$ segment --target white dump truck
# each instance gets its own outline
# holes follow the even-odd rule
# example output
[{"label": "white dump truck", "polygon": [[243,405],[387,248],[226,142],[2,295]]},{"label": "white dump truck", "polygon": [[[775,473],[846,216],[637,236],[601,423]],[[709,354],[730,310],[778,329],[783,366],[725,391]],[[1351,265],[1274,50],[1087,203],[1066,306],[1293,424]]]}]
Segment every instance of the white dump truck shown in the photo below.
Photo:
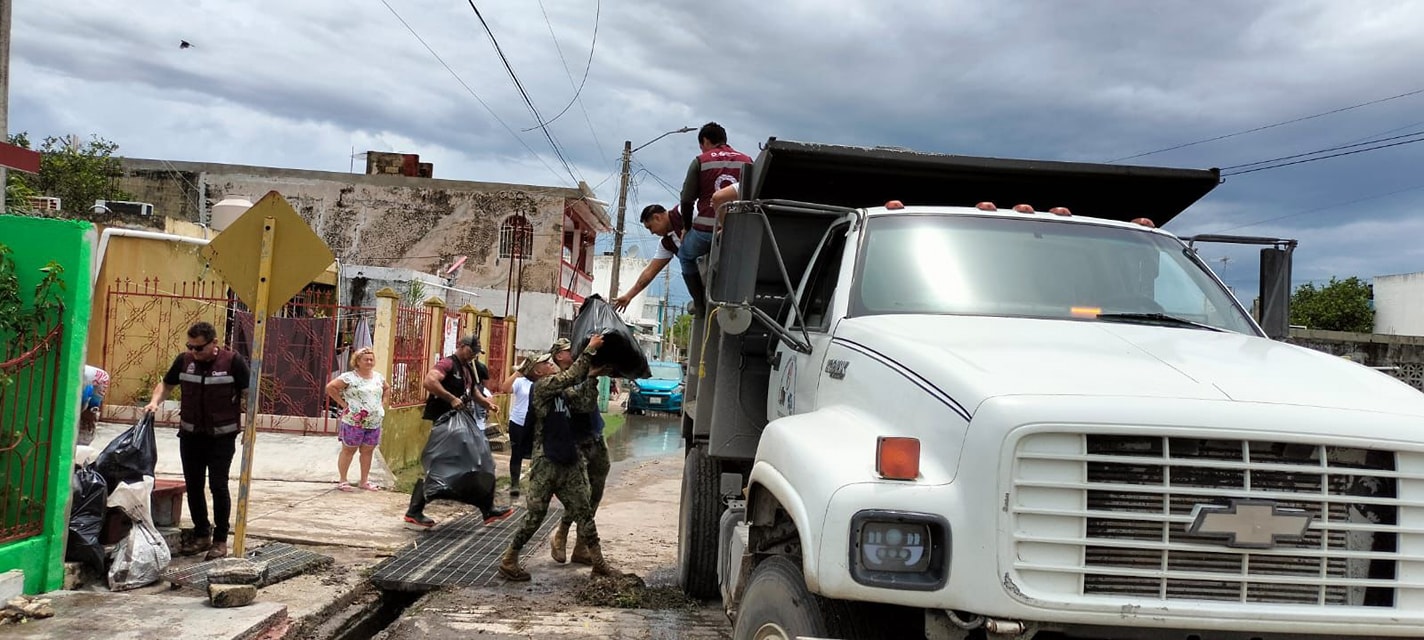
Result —
[{"label": "white dump truck", "polygon": [[678,568],[687,593],[724,602],[738,638],[1058,638],[1293,639],[1424,636],[1424,394],[1388,376],[1340,358],[1271,340],[1194,251],[1160,227],[1219,183],[1217,171],[975,158],[771,140],[744,174],[741,202],[731,204],[707,267],[708,312],[694,321],[683,424],[686,447]]}]

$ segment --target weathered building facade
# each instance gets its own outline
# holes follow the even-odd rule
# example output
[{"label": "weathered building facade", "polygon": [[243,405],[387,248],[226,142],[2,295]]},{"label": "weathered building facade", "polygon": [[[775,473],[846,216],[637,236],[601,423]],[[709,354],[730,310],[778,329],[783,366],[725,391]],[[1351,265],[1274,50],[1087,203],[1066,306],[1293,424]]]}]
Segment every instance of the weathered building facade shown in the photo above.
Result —
[{"label": "weathered building facade", "polygon": [[410,269],[447,278],[451,286],[477,294],[480,308],[519,318],[518,349],[546,347],[572,319],[574,306],[592,292],[593,241],[598,233],[609,230],[607,213],[585,184],[575,188],[488,183],[390,175],[369,175],[218,164],[125,159],[120,187],[134,195],[135,200],[154,204],[155,217],[166,216],[209,224],[211,206],[227,197],[244,197],[254,202],[271,190],[281,193],[331,248],[342,264]]}]

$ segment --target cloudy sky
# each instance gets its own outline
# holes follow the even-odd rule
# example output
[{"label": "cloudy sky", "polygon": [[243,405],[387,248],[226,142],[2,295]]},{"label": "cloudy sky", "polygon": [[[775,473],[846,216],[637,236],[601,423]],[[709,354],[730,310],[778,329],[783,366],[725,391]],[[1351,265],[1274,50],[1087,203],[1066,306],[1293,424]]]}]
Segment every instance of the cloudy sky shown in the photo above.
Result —
[{"label": "cloudy sky", "polygon": [[[14,12],[9,129],[33,134],[93,133],[114,140],[128,156],[347,171],[354,148],[419,153],[444,178],[564,185],[585,179],[605,201],[617,201],[617,156],[624,139],[639,145],[671,129],[717,120],[729,129],[733,145],[752,155],[766,137],[1005,157],[1108,161],[1341,109],[1338,113],[1132,159],[1129,163],[1192,167],[1228,167],[1424,130],[1424,92],[1388,99],[1424,89],[1424,3],[1406,1],[1224,1],[808,0],[693,2],[685,0],[548,0],[476,4],[534,105],[547,121],[563,159],[540,132],[469,3],[461,0],[128,0],[46,0],[17,3]],[[1223,232],[1298,239],[1296,281],[1423,271],[1424,144],[1406,145],[1232,177],[1168,227],[1180,234]],[[667,137],[637,153],[629,210],[654,202],[669,204],[695,148],[694,133]],[[1211,246],[1202,252],[1244,299],[1255,293],[1257,250]],[[653,241],[636,229],[628,237],[649,252]]]}]

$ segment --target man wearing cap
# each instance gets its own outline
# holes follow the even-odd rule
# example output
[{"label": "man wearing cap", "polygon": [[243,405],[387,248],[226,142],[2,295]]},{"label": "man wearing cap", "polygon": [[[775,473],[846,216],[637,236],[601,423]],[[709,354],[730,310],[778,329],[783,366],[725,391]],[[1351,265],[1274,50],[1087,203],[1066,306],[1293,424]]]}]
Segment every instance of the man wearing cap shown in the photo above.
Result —
[{"label": "man wearing cap", "polygon": [[[651,204],[644,208],[640,215],[641,223],[654,235],[659,237],[659,244],[656,253],[631,287],[611,302],[612,306],[619,311],[624,311],[634,298],[646,288],[678,253],[687,229],[687,225],[680,211],[680,205],[668,210],[657,204]],[[694,259],[693,268],[688,269],[684,263],[682,271],[684,280],[690,293],[701,286],[701,280],[696,268]]]},{"label": "man wearing cap", "polygon": [[[608,450],[602,435],[604,425],[598,404],[598,377],[592,376],[563,392],[568,405],[573,436],[577,443],[579,456],[584,466],[588,484],[591,515],[595,516],[602,498],[611,466]],[[568,535],[574,520],[570,512],[566,511],[551,541],[551,556],[558,563],[571,562],[588,565],[592,563],[583,536],[577,537],[571,557],[566,556]],[[568,370],[574,361],[569,340],[561,338],[555,342],[550,351],[556,364],[563,370]]]},{"label": "man wearing cap", "polygon": [[550,360],[534,366],[532,374],[536,380],[531,394],[529,419],[534,422],[534,460],[530,470],[527,500],[528,515],[503,555],[498,570],[500,575],[511,581],[528,581],[530,576],[519,563],[519,552],[543,523],[551,497],[557,497],[578,524],[578,536],[587,548],[594,575],[618,575],[603,557],[590,503],[586,471],[574,437],[569,404],[564,393],[582,382],[610,372],[608,367],[593,368],[590,362],[603,342],[602,335],[592,335],[584,351],[562,373]]},{"label": "man wearing cap", "polygon": [[[477,403],[490,413],[497,412],[497,407],[482,394],[475,391],[478,378],[473,363],[482,350],[475,335],[467,335],[459,339],[454,354],[441,359],[428,371],[422,384],[428,395],[422,419],[433,422],[452,410],[464,408],[467,402]],[[424,476],[415,483],[404,522],[406,527],[418,530],[426,530],[434,526],[437,522],[422,513],[426,504]],[[495,508],[492,503],[488,505],[477,505],[485,517],[485,525],[513,514],[509,507]]]}]

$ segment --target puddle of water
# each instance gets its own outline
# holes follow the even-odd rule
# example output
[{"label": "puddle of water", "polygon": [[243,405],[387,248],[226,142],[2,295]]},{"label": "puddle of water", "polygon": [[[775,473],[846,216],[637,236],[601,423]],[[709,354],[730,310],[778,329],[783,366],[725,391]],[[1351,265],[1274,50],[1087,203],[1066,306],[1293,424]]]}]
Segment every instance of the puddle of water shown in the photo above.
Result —
[{"label": "puddle of water", "polygon": [[681,451],[683,446],[680,415],[646,415],[644,416],[626,416],[624,425],[615,430],[605,430],[605,439],[609,448],[610,460],[614,462],[633,459],[642,459],[660,457],[669,453]]}]

